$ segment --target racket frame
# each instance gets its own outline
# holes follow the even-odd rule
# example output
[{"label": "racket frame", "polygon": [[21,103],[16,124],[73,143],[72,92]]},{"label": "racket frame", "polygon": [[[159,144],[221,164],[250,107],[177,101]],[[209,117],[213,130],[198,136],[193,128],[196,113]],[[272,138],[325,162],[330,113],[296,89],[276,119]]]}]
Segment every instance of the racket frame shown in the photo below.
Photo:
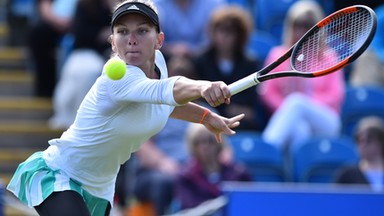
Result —
[{"label": "racket frame", "polygon": [[[236,94],[246,89],[256,85],[264,81],[276,78],[285,77],[290,77],[294,76],[299,77],[306,77],[308,78],[322,76],[333,72],[341,69],[345,67],[355,60],[367,49],[371,42],[376,32],[377,24],[377,20],[375,12],[370,8],[364,5],[354,5],[337,11],[327,16],[316,24],[303,35],[288,51],[276,60],[270,64],[258,71],[229,85],[228,86],[232,95]],[[311,73],[307,73],[298,71],[293,67],[293,57],[290,62],[292,70],[290,71],[283,71],[272,73],[268,73],[296,53],[298,49],[298,45],[310,35],[315,31],[331,23],[334,19],[357,11],[358,10],[367,10],[370,14],[372,18],[372,27],[367,38],[359,49],[354,53],[352,55],[336,64],[332,67],[319,71]]]}]

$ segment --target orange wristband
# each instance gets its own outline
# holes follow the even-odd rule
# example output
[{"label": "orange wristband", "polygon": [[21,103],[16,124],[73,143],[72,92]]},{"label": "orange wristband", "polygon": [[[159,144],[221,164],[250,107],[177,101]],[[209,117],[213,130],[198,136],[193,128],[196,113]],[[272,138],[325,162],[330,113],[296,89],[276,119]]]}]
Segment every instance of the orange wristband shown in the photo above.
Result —
[{"label": "orange wristband", "polygon": [[200,121],[199,124],[203,124],[202,123],[206,116],[206,115],[210,112],[207,108],[204,112]]}]

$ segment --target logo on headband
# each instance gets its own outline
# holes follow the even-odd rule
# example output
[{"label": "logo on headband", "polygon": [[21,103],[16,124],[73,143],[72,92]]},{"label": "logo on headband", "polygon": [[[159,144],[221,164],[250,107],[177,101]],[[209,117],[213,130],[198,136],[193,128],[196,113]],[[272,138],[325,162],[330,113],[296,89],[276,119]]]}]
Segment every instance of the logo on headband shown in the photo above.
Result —
[{"label": "logo on headband", "polygon": [[126,9],[129,10],[141,10],[135,5],[133,5],[128,8]]}]

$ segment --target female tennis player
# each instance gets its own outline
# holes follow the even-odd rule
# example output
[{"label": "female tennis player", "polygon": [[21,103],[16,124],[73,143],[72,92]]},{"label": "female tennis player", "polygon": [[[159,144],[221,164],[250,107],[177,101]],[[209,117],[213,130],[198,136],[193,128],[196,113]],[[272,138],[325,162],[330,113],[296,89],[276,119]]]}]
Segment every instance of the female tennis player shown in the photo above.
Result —
[{"label": "female tennis player", "polygon": [[120,165],[130,158],[131,153],[137,150],[141,144],[162,129],[169,117],[175,118],[202,124],[216,136],[217,141],[221,142],[221,134],[233,135],[235,133],[232,129],[238,126],[244,114],[229,118],[220,116],[190,101],[202,97],[212,106],[217,106],[223,103],[229,103],[230,93],[227,85],[222,82],[214,82],[190,80],[184,77],[168,77],[165,60],[159,50],[164,40],[164,35],[160,30],[158,17],[152,2],[141,0],[127,0],[117,6],[113,13],[111,24],[112,29],[111,42],[112,48],[116,55],[126,62],[126,75],[121,79],[116,81],[108,79],[104,70],[80,105],[75,121],[61,137],[49,141],[50,146],[42,152],[36,152],[19,166],[7,188],[12,192],[25,204],[36,209],[40,215],[70,216],[79,215],[108,215],[113,204],[115,182]]}]

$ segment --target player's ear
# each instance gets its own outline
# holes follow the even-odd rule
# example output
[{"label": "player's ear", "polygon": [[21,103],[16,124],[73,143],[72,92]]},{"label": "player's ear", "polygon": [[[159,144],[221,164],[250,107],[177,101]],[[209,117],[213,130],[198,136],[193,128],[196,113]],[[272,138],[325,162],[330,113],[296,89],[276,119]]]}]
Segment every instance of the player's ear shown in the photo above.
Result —
[{"label": "player's ear", "polygon": [[116,47],[115,40],[113,39],[113,35],[111,35],[109,40],[111,44],[112,51],[116,53],[117,52]]},{"label": "player's ear", "polygon": [[155,47],[155,49],[160,49],[162,46],[164,42],[164,34],[165,33],[162,32],[158,33],[157,40]]}]

